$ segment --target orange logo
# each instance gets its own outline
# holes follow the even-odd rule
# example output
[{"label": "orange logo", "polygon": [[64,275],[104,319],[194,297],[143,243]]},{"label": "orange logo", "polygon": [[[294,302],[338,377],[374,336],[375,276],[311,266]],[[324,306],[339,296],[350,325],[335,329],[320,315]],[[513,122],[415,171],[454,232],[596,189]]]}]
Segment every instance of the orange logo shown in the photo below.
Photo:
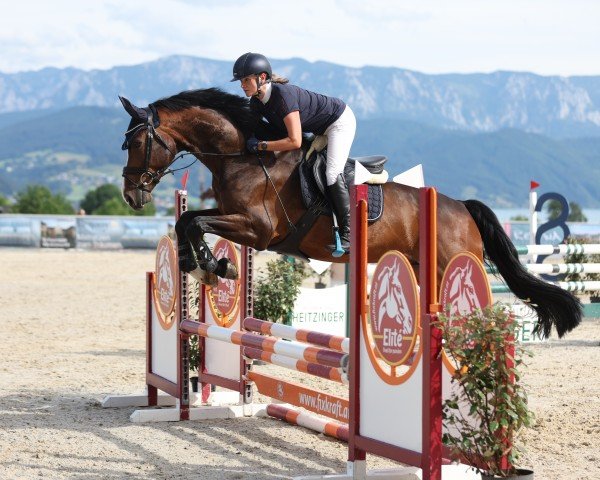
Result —
[{"label": "orange logo", "polygon": [[171,240],[168,236],[162,236],[159,242],[156,253],[156,261],[154,283],[154,301],[161,326],[166,330],[170,329],[174,322],[177,287],[177,261],[175,249]]},{"label": "orange logo", "polygon": [[[235,322],[240,300],[240,280],[226,279],[219,277],[217,287],[207,287],[207,296],[213,318],[218,325],[225,327],[229,327]],[[235,264],[239,273],[240,269],[239,255],[235,246],[231,241],[223,239],[219,239],[213,248],[213,254],[217,259],[228,258]]]},{"label": "orange logo", "polygon": [[[446,314],[458,316],[471,313],[477,309],[481,310],[492,303],[491,290],[484,267],[479,259],[469,252],[462,252],[453,257],[448,264],[442,278],[440,289],[440,303]],[[456,369],[444,351],[443,362],[450,373],[454,374]],[[460,325],[460,319],[455,325]]]},{"label": "orange logo", "polygon": [[[417,346],[417,338],[420,334],[420,313],[416,281],[412,268],[406,257],[396,251],[389,251],[381,257],[373,275],[370,292],[369,319],[368,329],[363,322],[363,332],[370,337],[365,339],[373,366],[383,380],[391,384],[399,384],[408,379],[416,366],[420,353],[420,341]],[[387,366],[382,365],[382,360]]]}]

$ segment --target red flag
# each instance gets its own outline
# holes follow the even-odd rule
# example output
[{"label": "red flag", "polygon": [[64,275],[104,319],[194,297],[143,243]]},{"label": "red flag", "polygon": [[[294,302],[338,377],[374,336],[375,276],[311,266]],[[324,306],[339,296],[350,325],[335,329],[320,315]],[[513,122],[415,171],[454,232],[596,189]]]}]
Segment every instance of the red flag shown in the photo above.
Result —
[{"label": "red flag", "polygon": [[530,182],[530,190],[534,190],[536,188],[540,186],[541,185],[537,182],[532,180]]},{"label": "red flag", "polygon": [[181,179],[182,190],[186,190],[187,183],[189,176],[189,170],[186,170]]}]

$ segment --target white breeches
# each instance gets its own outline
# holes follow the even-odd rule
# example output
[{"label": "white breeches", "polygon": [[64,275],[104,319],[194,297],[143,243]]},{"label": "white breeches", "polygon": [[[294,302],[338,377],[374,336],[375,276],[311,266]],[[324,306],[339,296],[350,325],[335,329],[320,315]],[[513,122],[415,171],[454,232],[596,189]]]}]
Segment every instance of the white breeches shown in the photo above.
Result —
[{"label": "white breeches", "polygon": [[339,118],[332,124],[327,129],[324,134],[327,138],[327,153],[326,180],[328,186],[334,184],[339,174],[343,172],[344,167],[349,156],[351,147],[354,139],[356,128],[356,119],[350,107],[346,106],[345,110]]}]

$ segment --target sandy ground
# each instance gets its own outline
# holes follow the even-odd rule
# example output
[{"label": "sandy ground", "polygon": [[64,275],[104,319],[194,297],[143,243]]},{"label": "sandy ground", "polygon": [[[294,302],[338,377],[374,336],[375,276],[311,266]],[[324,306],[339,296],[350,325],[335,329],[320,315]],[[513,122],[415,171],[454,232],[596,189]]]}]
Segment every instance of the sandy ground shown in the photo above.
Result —
[{"label": "sandy ground", "polygon": [[[244,419],[140,425],[128,421],[133,408],[101,409],[100,402],[105,395],[143,391],[145,352],[144,311],[144,272],[154,268],[154,252],[98,252],[1,249],[0,262],[0,479],[65,478],[90,479],[180,478],[195,479],[281,479],[303,474],[344,472],[347,446],[318,434],[271,419]],[[563,340],[554,339],[531,348],[535,354],[526,373],[532,407],[537,416],[537,424],[525,434],[527,453],[520,464],[535,470],[536,479],[599,479],[600,471],[600,320],[588,320]],[[387,461],[369,456],[372,469],[391,464]]]}]

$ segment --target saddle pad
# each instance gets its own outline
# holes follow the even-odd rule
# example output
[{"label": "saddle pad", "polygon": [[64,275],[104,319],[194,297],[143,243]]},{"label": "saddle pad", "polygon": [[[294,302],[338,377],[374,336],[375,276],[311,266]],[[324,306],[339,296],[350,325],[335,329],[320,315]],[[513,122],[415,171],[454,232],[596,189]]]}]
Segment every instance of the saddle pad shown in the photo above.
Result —
[{"label": "saddle pad", "polygon": [[[305,162],[301,162],[299,170],[302,195],[304,204],[307,209],[314,209],[325,215],[332,216],[332,211],[328,202],[318,187],[314,179],[312,167]],[[368,222],[374,222],[380,218],[383,212],[384,204],[382,185],[368,185]]]}]

